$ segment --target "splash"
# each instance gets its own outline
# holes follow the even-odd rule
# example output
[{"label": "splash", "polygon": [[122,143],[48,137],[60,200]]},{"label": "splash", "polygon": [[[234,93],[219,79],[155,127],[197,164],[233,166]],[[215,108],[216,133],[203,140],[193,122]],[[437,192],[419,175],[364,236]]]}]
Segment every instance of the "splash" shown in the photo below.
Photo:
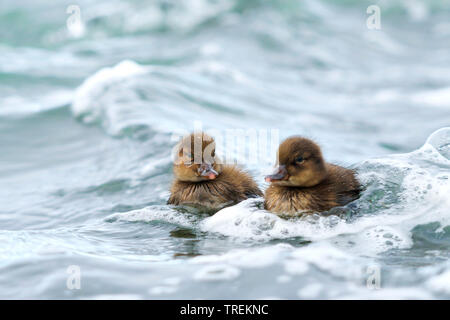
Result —
[{"label": "splash", "polygon": [[200,226],[203,231],[215,232],[232,237],[268,241],[274,239],[283,239],[299,237],[314,241],[328,240],[357,251],[376,254],[395,248],[407,248],[413,245],[410,232],[417,224],[425,224],[437,221],[443,226],[450,225],[450,204],[448,196],[450,191],[448,147],[450,128],[444,128],[432,134],[423,147],[411,153],[396,155],[364,161],[356,166],[360,179],[366,188],[360,199],[342,209],[352,214],[346,217],[314,215],[302,218],[286,220],[261,209],[263,199],[250,199],[232,207],[226,208],[201,222]]},{"label": "splash", "polygon": [[109,108],[108,101],[102,100],[101,98],[108,90],[113,85],[125,81],[128,79],[138,75],[144,74],[150,70],[147,67],[141,66],[132,61],[126,60],[113,67],[102,69],[84,81],[84,83],[76,90],[72,105],[72,111],[75,116],[87,123],[98,121],[100,116],[109,112]]}]

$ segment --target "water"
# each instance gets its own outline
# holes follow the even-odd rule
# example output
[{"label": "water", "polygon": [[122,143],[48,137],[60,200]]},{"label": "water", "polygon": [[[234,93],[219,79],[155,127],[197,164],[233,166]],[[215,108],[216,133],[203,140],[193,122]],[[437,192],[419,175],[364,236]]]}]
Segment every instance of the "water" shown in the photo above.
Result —
[{"label": "water", "polygon": [[[78,1],[83,24],[67,31],[67,4],[53,1],[2,1],[0,6],[0,298],[149,298],[253,298],[315,298],[450,298],[450,149],[450,71],[450,3],[446,1],[380,1],[382,30],[368,30],[366,24],[368,1],[222,1]],[[362,198],[345,208],[336,209],[341,215],[284,220],[261,209],[262,199],[249,200],[211,216],[188,212],[165,205],[172,176],[170,152],[174,133],[193,130],[194,122],[200,120],[206,130],[246,129],[267,130],[278,129],[280,140],[295,133],[311,137],[320,143],[328,161],[356,168],[365,187]],[[264,190],[263,173],[271,168],[268,162],[245,165]],[[71,265],[81,271],[81,290],[69,290],[67,284]],[[366,282],[379,271],[382,289],[374,290]]]}]

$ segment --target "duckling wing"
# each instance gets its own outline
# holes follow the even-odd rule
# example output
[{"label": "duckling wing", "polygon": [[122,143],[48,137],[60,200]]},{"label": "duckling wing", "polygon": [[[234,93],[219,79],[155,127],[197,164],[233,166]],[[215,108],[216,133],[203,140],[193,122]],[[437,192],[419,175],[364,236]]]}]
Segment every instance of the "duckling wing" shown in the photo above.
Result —
[{"label": "duckling wing", "polygon": [[353,170],[342,167],[335,165],[329,165],[330,175],[330,184],[335,191],[336,197],[336,202],[342,206],[347,204],[359,198],[361,189],[360,184],[356,178],[356,174]]},{"label": "duckling wing", "polygon": [[360,190],[358,189],[353,189],[343,192],[341,190],[341,192],[337,194],[337,202],[342,206],[347,204],[359,198],[360,196]]}]

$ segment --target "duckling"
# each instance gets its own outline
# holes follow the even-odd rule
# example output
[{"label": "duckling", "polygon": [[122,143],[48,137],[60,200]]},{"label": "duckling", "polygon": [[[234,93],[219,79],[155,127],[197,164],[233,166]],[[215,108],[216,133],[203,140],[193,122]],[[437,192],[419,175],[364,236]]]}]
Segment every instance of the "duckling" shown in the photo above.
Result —
[{"label": "duckling", "polygon": [[278,150],[278,167],[274,174],[265,177],[265,181],[271,183],[265,193],[265,209],[277,214],[294,215],[299,213],[327,211],[336,206],[342,206],[358,198],[360,191],[360,185],[355,176],[355,171],[325,162],[320,148],[315,142],[302,137],[294,136],[283,141]]},{"label": "duckling", "polygon": [[215,153],[215,143],[214,139],[206,134],[202,133],[193,133],[183,138],[177,146],[173,168],[174,176],[174,181],[170,189],[171,194],[167,203],[174,205],[186,205],[192,207],[199,207],[208,211],[217,211],[223,208],[240,202],[248,198],[263,196],[263,194],[258,187],[251,176],[236,166],[220,164],[220,160]]}]

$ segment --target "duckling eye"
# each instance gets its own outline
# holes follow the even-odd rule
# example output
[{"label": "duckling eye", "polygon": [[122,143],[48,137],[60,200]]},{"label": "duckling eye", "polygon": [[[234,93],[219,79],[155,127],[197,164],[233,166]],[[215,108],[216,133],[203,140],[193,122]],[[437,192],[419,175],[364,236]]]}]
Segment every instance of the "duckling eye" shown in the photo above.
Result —
[{"label": "duckling eye", "polygon": [[300,156],[301,157],[297,157],[295,160],[296,163],[302,163],[305,159],[304,158]]}]

